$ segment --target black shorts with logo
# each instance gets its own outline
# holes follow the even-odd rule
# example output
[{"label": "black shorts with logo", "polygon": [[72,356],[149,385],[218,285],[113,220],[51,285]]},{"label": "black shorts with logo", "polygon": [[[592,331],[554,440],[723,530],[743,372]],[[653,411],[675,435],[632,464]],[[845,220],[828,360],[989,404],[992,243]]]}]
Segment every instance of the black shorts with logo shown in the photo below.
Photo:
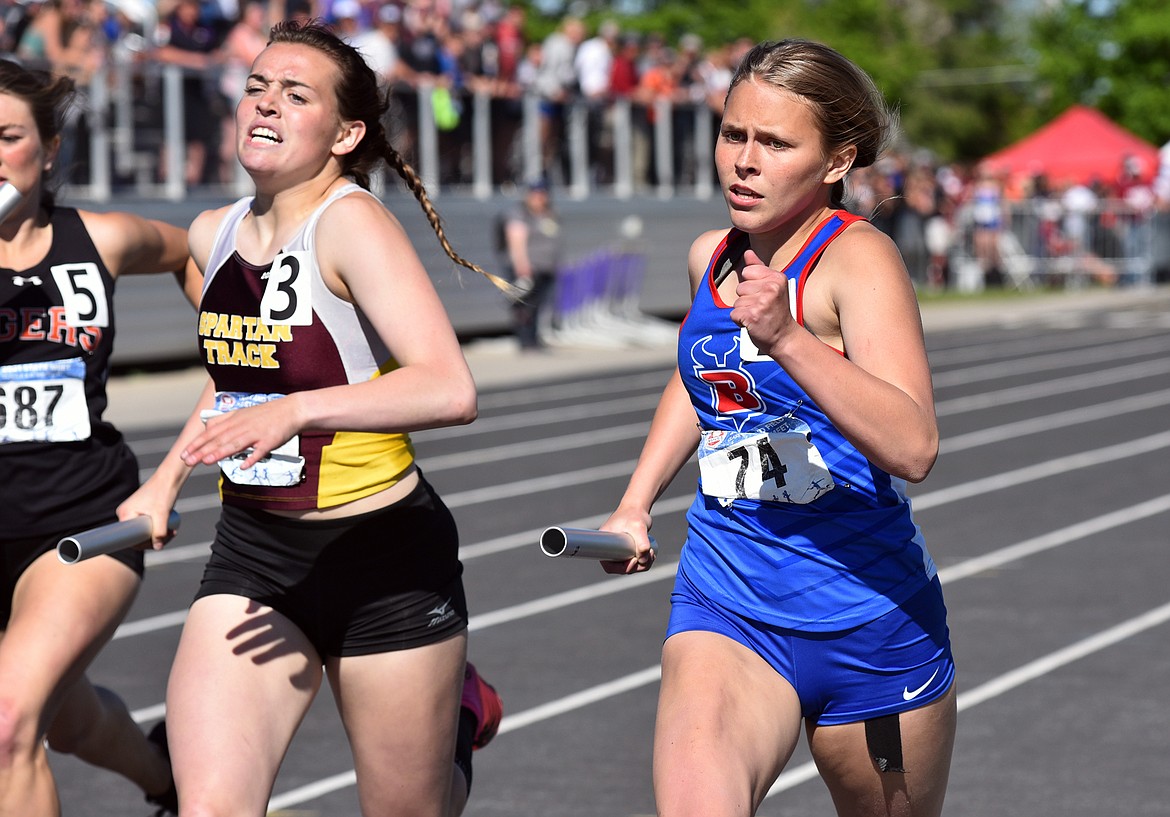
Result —
[{"label": "black shorts with logo", "polygon": [[320,657],[362,655],[408,649],[441,641],[465,629],[468,618],[456,528],[452,515],[425,479],[413,491],[394,505],[350,517],[327,520],[296,520],[263,511],[224,506],[197,598],[219,594],[240,595],[274,609],[299,627],[318,650]]}]

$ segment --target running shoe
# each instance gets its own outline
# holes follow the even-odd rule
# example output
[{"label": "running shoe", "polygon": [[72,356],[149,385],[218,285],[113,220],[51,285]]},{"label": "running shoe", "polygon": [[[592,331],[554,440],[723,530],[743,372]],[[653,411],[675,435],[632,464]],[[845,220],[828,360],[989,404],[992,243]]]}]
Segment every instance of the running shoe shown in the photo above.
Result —
[{"label": "running shoe", "polygon": [[476,718],[477,725],[472,744],[475,751],[487,745],[497,733],[503,714],[503,705],[500,697],[494,688],[482,679],[473,664],[467,662],[462,694],[461,706],[469,710]]}]

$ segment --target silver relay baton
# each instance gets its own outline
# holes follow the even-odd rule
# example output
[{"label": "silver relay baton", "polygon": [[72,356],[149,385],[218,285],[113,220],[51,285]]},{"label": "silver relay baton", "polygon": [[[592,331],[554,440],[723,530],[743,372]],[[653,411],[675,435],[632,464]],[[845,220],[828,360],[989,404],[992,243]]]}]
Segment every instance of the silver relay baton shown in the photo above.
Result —
[{"label": "silver relay baton", "polygon": [[[553,526],[544,530],[540,535],[539,544],[543,553],[550,557],[565,557],[604,560],[625,560],[638,555],[633,538],[627,534],[589,529]],[[650,541],[651,548],[656,550],[657,546],[655,541],[651,536]]]},{"label": "silver relay baton", "polygon": [[[72,564],[99,555],[112,553],[151,541],[152,525],[150,516],[137,516],[133,518],[93,528],[61,539],[57,546],[57,554],[60,561],[65,564]],[[172,510],[168,516],[168,530],[178,530],[180,523],[180,515]]]}]

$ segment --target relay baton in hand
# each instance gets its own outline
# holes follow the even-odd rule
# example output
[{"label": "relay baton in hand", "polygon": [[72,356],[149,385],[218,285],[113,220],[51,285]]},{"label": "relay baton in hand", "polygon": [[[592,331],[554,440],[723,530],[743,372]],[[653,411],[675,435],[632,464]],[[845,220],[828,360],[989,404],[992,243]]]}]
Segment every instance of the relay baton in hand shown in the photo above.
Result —
[{"label": "relay baton in hand", "polygon": [[[554,526],[546,529],[541,533],[539,542],[542,552],[549,557],[569,557],[610,561],[627,560],[637,555],[636,545],[632,537],[627,534],[587,529]],[[653,551],[657,546],[655,540],[650,537],[650,545]]]},{"label": "relay baton in hand", "polygon": [[0,221],[1,223],[20,202],[22,198],[21,192],[12,184],[7,181],[0,185]]},{"label": "relay baton in hand", "polygon": [[[57,554],[60,561],[65,564],[72,564],[99,555],[108,554],[150,542],[152,537],[152,524],[150,516],[137,516],[132,518],[91,529],[61,539],[57,546]],[[177,531],[180,525],[180,515],[172,510],[167,520],[168,530]]]}]

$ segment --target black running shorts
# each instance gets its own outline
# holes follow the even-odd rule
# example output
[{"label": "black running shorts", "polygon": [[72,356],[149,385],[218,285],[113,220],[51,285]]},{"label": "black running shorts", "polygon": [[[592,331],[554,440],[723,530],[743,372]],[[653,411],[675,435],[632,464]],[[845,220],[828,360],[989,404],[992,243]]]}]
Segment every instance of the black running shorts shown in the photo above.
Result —
[{"label": "black running shorts", "polygon": [[466,628],[468,616],[461,575],[456,526],[452,515],[424,478],[416,489],[394,505],[342,519],[308,521],[284,517],[264,511],[224,506],[197,598],[219,594],[242,596],[274,609],[301,629],[318,650],[320,657],[361,655],[415,648],[444,640]]}]

